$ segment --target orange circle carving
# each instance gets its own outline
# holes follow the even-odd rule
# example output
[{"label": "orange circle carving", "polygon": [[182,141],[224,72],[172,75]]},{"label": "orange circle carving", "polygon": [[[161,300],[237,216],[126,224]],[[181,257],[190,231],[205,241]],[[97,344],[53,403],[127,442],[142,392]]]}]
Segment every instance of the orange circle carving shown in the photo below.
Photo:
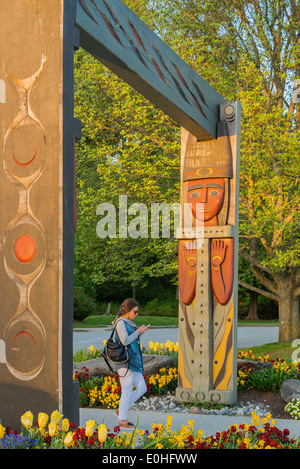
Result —
[{"label": "orange circle carving", "polygon": [[18,260],[23,263],[27,263],[31,261],[34,257],[36,252],[36,245],[34,240],[31,236],[27,235],[21,235],[17,240],[14,247],[15,254]]}]

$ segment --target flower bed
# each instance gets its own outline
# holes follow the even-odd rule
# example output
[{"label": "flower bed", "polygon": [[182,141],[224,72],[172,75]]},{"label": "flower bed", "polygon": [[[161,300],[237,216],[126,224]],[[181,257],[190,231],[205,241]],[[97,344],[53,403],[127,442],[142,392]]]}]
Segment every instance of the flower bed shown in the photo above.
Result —
[{"label": "flower bed", "polygon": [[268,356],[255,358],[250,349],[249,351],[238,354],[238,358],[245,360],[245,363],[238,365],[237,376],[237,383],[238,389],[254,389],[254,388],[265,391],[271,390],[279,393],[283,381],[287,379],[300,379],[300,363],[295,362],[290,365],[283,360],[282,359],[270,360]]},{"label": "flower bed", "polygon": [[[278,359],[274,360],[270,360],[268,356],[262,357],[255,357],[250,349],[248,352],[239,352],[237,359],[243,360],[243,364],[239,361],[237,373],[237,387],[239,390],[248,389],[257,389],[265,391],[270,391],[279,392],[283,381],[287,379],[300,379],[300,363],[287,364],[284,360]],[[80,407],[97,407],[102,406],[106,408],[117,408],[119,403],[121,390],[120,383],[118,378],[105,377],[89,377],[88,369],[84,368],[82,372],[76,372],[73,378],[79,381],[80,389]],[[167,369],[164,368],[154,375],[145,376],[148,395],[159,394],[164,394],[177,388],[177,367]],[[149,342],[150,353],[155,354],[167,354],[172,355],[176,364],[178,356],[178,343],[174,344],[168,340],[166,343],[157,343]],[[293,405],[287,405],[285,409],[293,418],[300,418],[300,402],[294,402]],[[89,350],[90,356],[92,358],[101,356],[101,352],[92,345]]]},{"label": "flower bed", "polygon": [[[120,382],[118,377],[89,377],[88,370],[85,366],[80,372],[76,372],[73,377],[75,380],[79,381],[80,396],[80,407],[97,407],[101,406],[114,409],[118,407],[121,393],[121,389]],[[165,394],[169,390],[174,390],[177,386],[177,380],[178,376],[177,372],[177,368],[161,368],[157,374],[145,376],[145,380],[147,387],[147,391],[146,395],[157,394]]]},{"label": "flower bed", "polygon": [[97,426],[94,420],[87,421],[85,428],[76,427],[55,410],[50,417],[44,413],[38,414],[38,421],[34,424],[32,412],[28,411],[21,418],[21,432],[18,434],[0,425],[0,449],[7,449],[149,449],[187,449],[191,450],[206,449],[300,449],[300,439],[294,440],[289,437],[289,430],[286,429],[282,431],[275,427],[276,421],[272,420],[270,415],[262,419],[253,412],[251,425],[246,424],[230,426],[227,431],[218,432],[214,435],[204,436],[203,430],[194,428],[194,420],[189,420],[188,425],[184,425],[177,431],[172,431],[172,416],[166,417],[166,425],[152,423],[152,431],[146,431],[136,428],[132,433],[120,432],[120,428],[116,427],[111,430],[103,424]]}]

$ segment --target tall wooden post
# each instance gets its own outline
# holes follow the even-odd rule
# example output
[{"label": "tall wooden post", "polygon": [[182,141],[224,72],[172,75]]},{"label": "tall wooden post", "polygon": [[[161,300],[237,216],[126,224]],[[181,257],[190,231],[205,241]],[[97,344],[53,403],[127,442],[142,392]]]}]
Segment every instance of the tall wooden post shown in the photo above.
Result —
[{"label": "tall wooden post", "polygon": [[74,422],[78,422],[78,396],[73,385],[73,350],[72,341],[73,319],[73,249],[74,215],[73,198],[75,121],[73,117],[73,61],[76,1],[70,0],[0,0],[0,86],[0,146],[2,163],[0,169],[1,192],[0,207],[0,387],[1,391],[0,416],[3,424],[18,429],[20,425],[20,416],[29,409],[37,419],[38,412],[50,413],[56,409]]},{"label": "tall wooden post", "polygon": [[[217,139],[206,141],[200,141],[183,128],[182,133],[181,205],[184,216],[182,237],[179,241],[179,380],[176,396],[179,401],[203,402],[207,401],[232,403],[236,401],[236,323],[237,319],[238,235],[239,160],[239,105],[234,101],[220,104],[220,116]],[[192,220],[190,226],[185,225],[188,219]],[[190,217],[186,216],[186,211],[190,212]]]}]

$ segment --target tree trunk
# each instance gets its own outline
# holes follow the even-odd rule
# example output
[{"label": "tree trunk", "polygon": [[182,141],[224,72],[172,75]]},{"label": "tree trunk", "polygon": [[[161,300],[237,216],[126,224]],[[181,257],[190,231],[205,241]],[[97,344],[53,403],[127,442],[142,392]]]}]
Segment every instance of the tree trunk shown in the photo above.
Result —
[{"label": "tree trunk", "polygon": [[249,307],[248,314],[245,320],[259,320],[258,313],[257,315],[258,297],[258,293],[256,292],[250,291],[250,302]]},{"label": "tree trunk", "polygon": [[279,343],[287,342],[291,342],[295,339],[300,337],[300,330],[299,307],[299,298],[295,296],[295,288],[294,283],[292,278],[285,278],[281,277],[276,279],[279,286],[279,296],[280,298],[278,302],[279,310]]}]

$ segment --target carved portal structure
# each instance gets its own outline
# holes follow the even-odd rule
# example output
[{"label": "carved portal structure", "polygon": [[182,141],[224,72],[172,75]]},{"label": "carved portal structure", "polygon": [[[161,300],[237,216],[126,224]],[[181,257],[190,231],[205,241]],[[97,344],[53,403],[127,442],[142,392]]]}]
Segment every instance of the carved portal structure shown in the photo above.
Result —
[{"label": "carved portal structure", "polygon": [[[73,49],[81,46],[174,119],[182,128],[182,204],[190,203],[191,230],[200,221],[204,226],[204,244],[183,234],[179,242],[180,327],[179,332],[180,348],[178,398],[184,400],[235,400],[235,311],[238,214],[238,167],[239,111],[236,103],[228,103],[119,0],[0,0],[0,118],[1,180],[0,225],[0,390],[0,418],[3,424],[18,428],[20,416],[26,411],[49,413],[56,409],[78,424],[79,410],[78,388],[73,383],[73,238],[76,215],[74,181],[74,141],[80,137],[80,123],[73,117]],[[196,208],[199,200],[205,207],[204,217]]]}]

